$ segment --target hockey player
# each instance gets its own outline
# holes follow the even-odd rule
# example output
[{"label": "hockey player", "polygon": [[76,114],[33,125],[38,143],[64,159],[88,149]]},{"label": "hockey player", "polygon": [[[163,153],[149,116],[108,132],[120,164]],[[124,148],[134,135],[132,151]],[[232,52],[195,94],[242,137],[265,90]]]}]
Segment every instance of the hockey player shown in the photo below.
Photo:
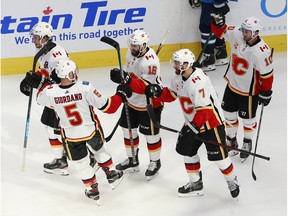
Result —
[{"label": "hockey player", "polygon": [[[129,48],[126,55],[127,69],[125,73],[129,84],[133,80],[132,84],[134,87],[132,96],[128,100],[129,111],[134,145],[136,154],[136,163],[133,165],[131,146],[129,139],[129,134],[125,111],[126,110],[122,110],[120,126],[122,127],[124,138],[124,143],[128,157],[129,158],[116,166],[116,169],[128,172],[139,172],[139,160],[138,156],[139,138],[137,128],[139,128],[139,132],[145,136],[149,153],[150,162],[146,171],[145,174],[148,180],[152,179],[159,170],[161,166],[160,155],[162,142],[158,128],[156,128],[151,124],[149,116],[146,109],[147,102],[145,94],[145,89],[148,84],[160,83],[160,64],[159,59],[152,48],[148,46],[149,38],[148,34],[141,30],[136,30],[129,36],[128,43]],[[121,75],[119,69],[115,68],[111,70],[110,76],[113,82],[120,83],[121,81]],[[153,103],[154,110],[159,121],[163,106],[163,103]]]},{"label": "hockey player", "polygon": [[178,96],[185,120],[184,126],[182,128],[177,141],[176,150],[179,154],[184,156],[184,162],[186,170],[190,180],[187,184],[178,189],[178,196],[183,197],[201,195],[203,194],[202,172],[200,170],[200,159],[197,152],[203,142],[197,139],[198,136],[208,142],[204,142],[207,152],[208,161],[214,161],[220,170],[226,180],[232,197],[235,198],[239,195],[240,190],[231,160],[226,149],[218,145],[211,144],[211,142],[224,143],[226,138],[225,129],[222,119],[222,114],[220,102],[208,76],[199,68],[192,67],[195,60],[194,54],[188,49],[182,49],[175,52],[171,59],[171,64],[175,70],[175,74],[172,78],[170,87],[163,88],[159,85],[152,84],[147,87],[146,92],[147,97],[156,98],[164,102],[170,102],[175,100]]},{"label": "hockey player", "polygon": [[[252,140],[255,134],[257,126],[256,114],[258,103],[267,106],[271,100],[272,94],[273,72],[273,65],[270,47],[259,37],[262,27],[261,21],[256,17],[247,17],[242,23],[241,27],[231,26],[227,26],[225,23],[225,17],[221,14],[211,14],[215,18],[212,22],[212,30],[215,35],[220,38],[224,36],[231,45],[231,55],[232,55],[230,67],[224,75],[224,78],[227,82],[227,84],[223,98],[222,105],[222,109],[224,110],[227,132],[227,144],[234,147],[238,147],[237,134],[239,122],[238,121],[238,117],[242,119],[244,135],[242,149],[246,151],[252,151]],[[245,160],[249,155],[241,152],[239,157]],[[237,153],[231,151],[232,155],[236,155]]]},{"label": "hockey player", "polygon": [[[200,60],[200,64],[194,65],[197,67],[201,67],[203,71],[212,71],[216,69],[215,65],[216,66],[224,65],[228,64],[228,61],[226,47],[224,39],[220,39],[212,35],[208,43]],[[201,0],[201,11],[199,28],[201,33],[201,42],[202,48],[210,36],[211,29],[211,21],[212,19],[210,13],[215,12],[220,13],[226,15],[230,10],[227,0]],[[199,1],[189,0],[189,3],[192,7],[199,6]]]},{"label": "hockey player", "polygon": [[[52,26],[45,22],[38,22],[32,29],[30,33],[33,38],[33,42],[36,48],[37,53],[44,45],[50,44],[50,50],[49,50],[39,58],[39,64],[40,62],[39,70],[31,76],[31,72],[27,72],[26,76],[20,84],[20,91],[25,95],[29,96],[30,90],[29,85],[33,85],[33,79],[40,81],[44,75],[50,78],[45,80],[54,83],[59,83],[60,81],[55,72],[55,68],[58,61],[65,59],[69,59],[67,52],[59,45],[52,42],[53,30]],[[53,161],[44,164],[44,171],[48,173],[53,174],[68,175],[68,167],[67,158],[64,153],[64,149],[63,145],[61,141],[60,130],[58,126],[58,121],[53,110],[45,106],[41,118],[41,122],[45,125],[50,145],[55,156],[55,158]]]},{"label": "hockey player", "polygon": [[108,181],[111,185],[113,190],[120,183],[123,178],[123,172],[113,169],[113,161],[107,149],[106,149],[104,136],[100,122],[94,110],[96,108],[105,113],[114,113],[126,98],[131,96],[132,91],[128,85],[118,85],[116,94],[111,97],[102,96],[88,81],[80,81],[77,76],[78,70],[75,63],[70,60],[61,60],[56,67],[56,74],[61,80],[60,84],[46,85],[36,79],[32,87],[40,89],[37,95],[37,104],[49,107],[53,107],[60,120],[59,122],[61,129],[62,138],[68,157],[75,166],[86,188],[85,192],[86,196],[94,200],[99,200],[98,184],[93,169],[90,165],[90,161],[87,147],[94,154],[99,165],[105,173]]}]

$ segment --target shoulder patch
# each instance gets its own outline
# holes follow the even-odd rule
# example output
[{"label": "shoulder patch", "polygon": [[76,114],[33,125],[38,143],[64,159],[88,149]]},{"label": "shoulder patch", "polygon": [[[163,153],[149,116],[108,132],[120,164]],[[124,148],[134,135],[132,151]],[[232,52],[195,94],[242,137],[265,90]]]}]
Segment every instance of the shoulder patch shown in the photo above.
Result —
[{"label": "shoulder patch", "polygon": [[89,82],[87,81],[82,81],[82,84],[85,85],[89,85]]}]

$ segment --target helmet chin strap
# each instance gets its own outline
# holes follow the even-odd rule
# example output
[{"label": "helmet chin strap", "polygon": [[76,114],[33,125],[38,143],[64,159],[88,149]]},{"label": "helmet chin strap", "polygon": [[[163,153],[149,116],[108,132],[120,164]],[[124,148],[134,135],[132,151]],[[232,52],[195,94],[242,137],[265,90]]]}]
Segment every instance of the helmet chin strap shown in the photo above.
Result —
[{"label": "helmet chin strap", "polygon": [[183,74],[189,67],[188,65],[185,69],[181,69],[181,65],[180,67],[179,71],[180,69],[180,74],[183,75]]},{"label": "helmet chin strap", "polygon": [[145,47],[143,44],[142,48],[139,49],[139,54],[136,56],[138,57],[142,56],[146,50],[147,47],[145,42]]},{"label": "helmet chin strap", "polygon": [[256,38],[259,34],[258,35],[258,31],[256,31],[253,36],[251,36],[250,40],[246,42],[249,44],[251,44],[251,41]]}]

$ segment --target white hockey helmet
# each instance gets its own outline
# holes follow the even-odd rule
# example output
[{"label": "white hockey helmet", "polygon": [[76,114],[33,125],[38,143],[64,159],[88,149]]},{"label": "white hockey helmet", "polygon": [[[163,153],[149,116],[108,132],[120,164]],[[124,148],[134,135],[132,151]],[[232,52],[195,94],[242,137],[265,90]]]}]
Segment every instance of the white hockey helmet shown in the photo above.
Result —
[{"label": "white hockey helmet", "polygon": [[241,29],[251,30],[252,34],[253,37],[258,30],[258,34],[260,34],[260,31],[261,33],[263,27],[261,22],[259,18],[252,16],[253,17],[249,17],[244,20],[241,25]]},{"label": "white hockey helmet", "polygon": [[45,36],[46,36],[50,39],[52,39],[53,33],[53,29],[51,25],[49,23],[45,22],[40,22],[38,23],[34,26],[30,32],[31,35],[33,36],[38,35],[40,38],[41,39]]},{"label": "white hockey helmet", "polygon": [[[173,53],[172,58],[171,57],[170,62],[173,66],[174,68],[178,67],[176,68],[182,71],[182,72],[186,70],[188,67],[192,67],[194,62],[195,62],[195,57],[191,50],[187,49],[181,49]],[[188,66],[186,67],[184,67],[184,63],[188,63]],[[177,65],[175,64],[176,62],[178,63]]]},{"label": "white hockey helmet", "polygon": [[132,45],[139,45],[140,47],[139,52],[140,50],[140,53],[148,46],[149,38],[148,34],[142,30],[136,29],[138,30],[136,30],[130,35],[128,40],[127,42],[129,49],[131,46]]},{"label": "white hockey helmet", "polygon": [[71,60],[60,60],[56,66],[55,71],[58,77],[64,79],[62,78],[66,78],[73,82],[77,81],[78,69],[75,63]]}]

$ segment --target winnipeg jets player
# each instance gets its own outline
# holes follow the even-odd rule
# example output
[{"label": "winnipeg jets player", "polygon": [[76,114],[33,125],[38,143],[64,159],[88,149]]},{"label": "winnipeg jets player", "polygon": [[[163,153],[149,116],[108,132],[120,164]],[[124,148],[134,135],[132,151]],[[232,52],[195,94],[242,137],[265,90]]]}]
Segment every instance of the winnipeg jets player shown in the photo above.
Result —
[{"label": "winnipeg jets player", "polygon": [[[231,45],[231,61],[230,66],[223,78],[227,81],[227,84],[223,98],[222,106],[224,113],[227,129],[227,140],[229,145],[236,147],[238,146],[237,137],[238,125],[239,127],[238,117],[242,119],[244,135],[242,149],[248,151],[252,151],[252,140],[255,134],[257,126],[256,114],[258,103],[267,106],[271,99],[272,95],[273,73],[273,61],[270,48],[259,35],[262,29],[261,21],[256,17],[249,17],[244,20],[240,26],[227,26],[225,23],[225,16],[221,14],[212,14],[214,20],[212,22],[212,30],[216,37],[222,38],[223,36]],[[249,155],[241,152],[239,157],[245,160]]]},{"label": "winnipeg jets player", "polygon": [[211,144],[211,140],[218,143],[225,143],[226,134],[224,125],[222,121],[222,114],[220,102],[208,76],[199,68],[192,67],[196,56],[188,49],[182,49],[175,52],[171,59],[171,64],[175,70],[175,74],[171,80],[171,86],[162,88],[161,86],[152,84],[147,87],[146,93],[147,97],[156,98],[164,102],[171,102],[178,96],[185,120],[184,126],[182,128],[177,141],[176,150],[179,154],[184,156],[184,162],[186,170],[190,180],[187,184],[178,189],[178,195],[181,197],[199,195],[203,195],[203,188],[202,175],[200,163],[200,159],[197,152],[203,142],[196,138],[200,137],[208,142],[204,142],[207,152],[208,160],[215,162],[226,180],[232,197],[236,198],[240,192],[237,180],[231,160],[226,149],[218,145]]},{"label": "winnipeg jets player", "polygon": [[123,171],[113,170],[113,161],[105,145],[104,136],[100,121],[93,108],[97,108],[101,111],[107,113],[114,113],[126,98],[131,96],[132,91],[128,85],[118,85],[116,94],[111,97],[102,96],[100,92],[95,89],[92,84],[86,81],[80,81],[77,76],[78,70],[75,63],[70,60],[61,60],[56,67],[56,71],[57,75],[61,80],[60,84],[51,84],[35,81],[38,85],[33,86],[40,89],[37,95],[37,100],[38,104],[48,107],[53,108],[60,120],[61,134],[62,138],[68,157],[78,170],[80,177],[86,188],[85,192],[86,196],[94,200],[99,200],[98,184],[93,169],[90,165],[90,161],[87,147],[94,154],[99,165],[105,173],[108,181],[111,185],[113,189],[120,183],[123,177]]}]

